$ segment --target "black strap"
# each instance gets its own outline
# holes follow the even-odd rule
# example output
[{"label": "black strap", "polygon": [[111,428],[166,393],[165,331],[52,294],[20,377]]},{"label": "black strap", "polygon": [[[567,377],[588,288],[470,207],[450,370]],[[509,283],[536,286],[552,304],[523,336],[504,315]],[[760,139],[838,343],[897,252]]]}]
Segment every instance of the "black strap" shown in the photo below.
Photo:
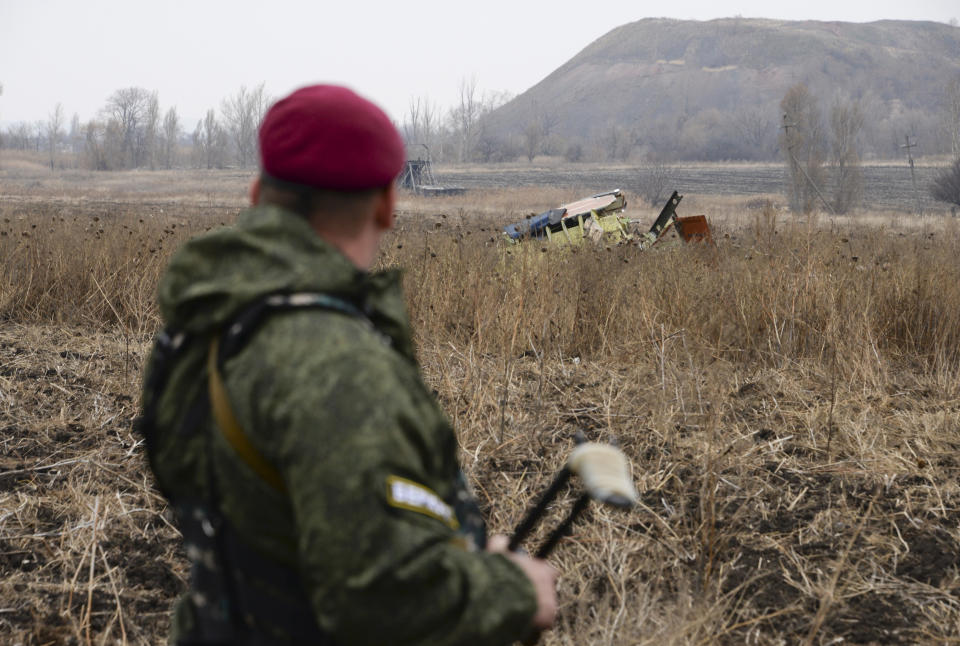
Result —
[{"label": "black strap", "polygon": [[208,410],[212,413],[217,428],[233,449],[234,453],[264,482],[279,493],[286,495],[286,487],[281,473],[265,458],[251,441],[234,413],[222,373],[225,360],[240,350],[249,340],[254,331],[260,326],[266,317],[275,312],[308,308],[335,311],[364,322],[374,332],[379,334],[366,316],[351,302],[323,293],[304,292],[272,294],[257,301],[240,313],[226,328],[224,333],[211,341],[207,359],[207,372],[209,396]]},{"label": "black strap", "polygon": [[[271,564],[244,543],[220,512],[220,491],[211,461],[212,453],[208,446],[206,466],[209,498],[204,504],[208,521],[213,523],[201,533],[211,530],[213,535],[205,537],[214,543],[216,556],[222,573],[222,593],[226,596],[231,624],[239,643],[271,643],[269,636],[249,634],[243,618],[247,615],[264,619],[266,624],[287,628],[296,643],[305,637],[309,643],[333,644],[329,637],[319,632],[309,606],[295,603],[285,606],[270,595],[261,593],[255,581],[269,582],[280,588],[300,582],[296,572],[279,564]],[[269,294],[246,307],[225,326],[220,337],[217,364],[221,367],[226,359],[240,351],[267,317],[276,312],[304,309],[321,309],[338,312],[361,321],[388,343],[388,339],[377,330],[364,310],[348,300],[325,293],[300,292]],[[176,329],[164,329],[156,337],[149,373],[146,378],[143,414],[134,421],[135,429],[144,436],[149,460],[156,473],[154,462],[157,452],[156,410],[176,361],[194,341],[194,337]],[[198,432],[210,415],[210,402],[207,388],[201,388],[182,418],[177,434],[190,436]],[[205,636],[222,641],[222,628],[214,623]],[[157,481],[162,493],[177,506],[179,502]],[[195,522],[190,517],[180,522]]]},{"label": "black strap", "polygon": [[298,292],[290,293],[284,292],[271,294],[254,302],[243,310],[226,325],[222,334],[218,356],[218,361],[221,366],[225,360],[232,356],[245,346],[251,336],[267,317],[274,313],[302,309],[320,309],[338,312],[365,322],[372,330],[376,331],[367,313],[358,306],[347,299],[325,293],[307,292]]},{"label": "black strap", "polygon": [[[367,312],[347,299],[325,293],[311,292],[279,292],[266,295],[244,308],[223,327],[217,361],[221,366],[226,359],[236,354],[248,342],[251,335],[268,316],[275,312],[303,309],[323,309],[340,312],[364,322],[377,334],[386,339],[373,325]],[[156,335],[150,368],[145,380],[145,399],[142,414],[133,421],[134,428],[144,437],[149,458],[156,454],[156,407],[163,393],[175,362],[192,343],[194,336],[176,328],[164,328]],[[187,415],[189,421],[196,422],[196,416],[207,413],[192,404]],[[195,423],[184,423],[183,428],[196,427]]]},{"label": "black strap", "polygon": [[[148,460],[152,469],[156,473],[154,461],[157,452],[156,421],[156,407],[168,380],[175,359],[187,345],[188,335],[173,329],[162,329],[155,338],[153,358],[145,382],[143,409],[140,415],[133,420],[133,429],[144,438]],[[158,489],[169,499],[169,494],[161,483],[157,481]]]},{"label": "black strap", "polygon": [[[302,589],[302,582],[297,573],[281,565],[266,563],[263,557],[243,542],[220,512],[220,492],[212,462],[208,461],[207,469],[212,508],[219,519],[219,530],[216,534],[217,552],[223,569],[227,595],[237,635],[243,635],[254,627],[276,626],[282,628],[294,643],[311,643],[317,646],[332,645],[333,641],[318,628],[306,597],[284,604],[274,596],[260,589],[264,583],[276,588],[290,590]],[[277,312],[301,309],[322,309],[339,312],[366,322],[373,329],[372,323],[356,306],[345,300],[324,293],[282,293],[268,295],[242,311],[225,329],[220,339],[214,369],[219,371],[226,359],[240,350],[269,315]],[[247,625],[244,619],[253,620],[253,626]],[[210,409],[210,401],[207,397],[208,413]],[[235,430],[244,433],[238,425]],[[227,440],[236,449],[236,443]]]}]

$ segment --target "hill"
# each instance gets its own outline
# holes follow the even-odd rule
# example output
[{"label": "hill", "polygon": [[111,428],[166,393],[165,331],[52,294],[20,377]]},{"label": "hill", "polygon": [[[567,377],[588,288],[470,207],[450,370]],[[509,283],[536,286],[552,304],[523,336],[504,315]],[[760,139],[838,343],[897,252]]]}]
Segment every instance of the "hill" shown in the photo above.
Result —
[{"label": "hill", "polygon": [[569,146],[571,141],[615,159],[652,153],[662,157],[686,159],[763,159],[775,156],[780,116],[779,103],[789,86],[804,82],[818,99],[824,114],[837,98],[858,100],[865,115],[862,146],[869,156],[894,156],[906,133],[920,138],[920,153],[943,153],[940,132],[947,83],[960,75],[960,28],[935,22],[887,21],[856,23],[729,18],[704,22],[649,18],[618,27],[597,40],[530,89],[490,114],[485,125],[488,136],[510,140],[519,145],[537,137],[549,146]]}]

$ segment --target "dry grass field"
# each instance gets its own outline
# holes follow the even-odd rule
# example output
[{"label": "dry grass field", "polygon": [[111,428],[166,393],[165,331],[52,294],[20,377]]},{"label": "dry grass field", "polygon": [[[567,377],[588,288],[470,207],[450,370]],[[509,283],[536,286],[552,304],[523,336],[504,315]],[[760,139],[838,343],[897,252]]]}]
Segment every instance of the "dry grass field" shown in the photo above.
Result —
[{"label": "dry grass field", "polygon": [[[640,253],[634,247],[588,247],[562,251],[535,244],[510,250],[501,243],[498,226],[576,196],[579,187],[555,187],[479,190],[439,201],[402,196],[398,229],[384,244],[381,264],[405,266],[407,295],[425,375],[460,432],[463,460],[496,531],[508,532],[562,463],[578,430],[597,441],[617,440],[631,459],[642,504],[630,514],[593,507],[552,559],[561,571],[559,625],[542,644],[951,644],[960,642],[960,226],[951,218],[868,211],[848,218],[792,217],[751,198],[688,194],[679,211],[709,214],[718,248],[679,248]],[[153,290],[168,254],[187,236],[230,221],[245,199],[245,173],[43,173],[25,162],[0,169],[0,640],[12,644],[162,644],[169,604],[185,586],[186,564],[144,464],[142,439],[132,434],[142,362],[158,323]],[[637,208],[630,215],[653,220],[654,211]],[[558,518],[570,495],[550,513]]]}]

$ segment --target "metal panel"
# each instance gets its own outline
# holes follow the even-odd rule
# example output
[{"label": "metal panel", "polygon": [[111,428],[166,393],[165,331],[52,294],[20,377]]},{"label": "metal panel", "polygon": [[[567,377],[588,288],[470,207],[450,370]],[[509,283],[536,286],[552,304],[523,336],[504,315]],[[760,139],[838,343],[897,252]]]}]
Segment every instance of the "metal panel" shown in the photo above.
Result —
[{"label": "metal panel", "polygon": [[677,217],[676,221],[678,231],[685,242],[705,242],[713,245],[711,231],[705,215]]}]

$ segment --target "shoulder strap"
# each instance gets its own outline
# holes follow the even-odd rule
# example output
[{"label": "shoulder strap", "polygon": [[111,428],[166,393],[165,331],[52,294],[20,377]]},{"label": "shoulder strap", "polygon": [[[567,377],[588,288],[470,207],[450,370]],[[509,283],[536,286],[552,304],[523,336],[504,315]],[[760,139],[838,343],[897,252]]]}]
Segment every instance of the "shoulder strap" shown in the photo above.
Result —
[{"label": "shoulder strap", "polygon": [[288,294],[271,294],[250,306],[226,326],[224,334],[213,338],[209,347],[207,360],[208,388],[212,414],[219,430],[240,458],[267,484],[279,493],[286,493],[286,487],[280,472],[258,451],[240,425],[232,409],[220,369],[226,359],[235,354],[245,345],[254,331],[271,313],[298,309],[323,309],[339,312],[366,322],[372,328],[372,324],[364,313],[353,304],[339,298],[324,293],[292,293]]},{"label": "shoulder strap", "polygon": [[323,293],[307,292],[270,294],[252,303],[243,310],[224,327],[220,350],[220,364],[238,352],[247,342],[250,336],[268,316],[276,312],[300,309],[322,309],[339,312],[362,321],[373,329],[369,317],[358,306],[342,298]]},{"label": "shoulder strap", "polygon": [[218,336],[211,341],[207,357],[208,388],[212,414],[218,428],[236,453],[259,477],[273,489],[281,493],[286,493],[286,488],[282,477],[278,470],[271,465],[253,445],[242,429],[233,412],[218,366],[217,356],[220,337]]},{"label": "shoulder strap", "polygon": [[[248,306],[224,326],[222,334],[215,336],[209,346],[207,361],[209,405],[218,428],[238,455],[266,483],[279,492],[286,492],[281,475],[253,445],[239,424],[231,407],[220,369],[225,360],[237,353],[246,343],[252,334],[269,315],[275,312],[302,309],[322,309],[339,312],[363,322],[387,344],[389,339],[377,331],[365,313],[357,306],[344,299],[324,293],[301,292],[269,294]],[[157,404],[165,387],[174,362],[193,340],[191,336],[178,330],[164,329],[156,336],[154,360],[146,379],[144,409],[133,425],[146,440],[148,458],[152,463],[155,457],[156,438],[155,421]],[[206,409],[206,401],[198,401],[202,408]],[[191,411],[198,406],[191,405]],[[191,412],[189,417],[197,417]]]}]

